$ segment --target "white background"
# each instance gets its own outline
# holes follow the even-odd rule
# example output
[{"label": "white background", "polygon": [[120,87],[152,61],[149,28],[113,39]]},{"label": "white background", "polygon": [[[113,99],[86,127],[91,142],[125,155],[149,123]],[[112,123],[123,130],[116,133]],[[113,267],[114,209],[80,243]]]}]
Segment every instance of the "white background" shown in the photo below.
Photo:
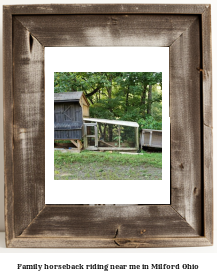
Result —
[{"label": "white background", "polygon": [[[171,263],[175,261],[178,263],[195,263],[200,265],[199,272],[190,270],[182,273],[166,272],[160,270],[146,277],[169,277],[173,276],[191,278],[195,274],[197,278],[208,277],[213,278],[217,276],[216,266],[217,248],[216,242],[213,247],[184,248],[128,249],[18,249],[6,249],[4,241],[4,182],[3,175],[4,171],[3,164],[3,113],[1,113],[0,126],[1,145],[0,146],[1,167],[0,178],[0,198],[0,229],[3,233],[0,233],[0,273],[4,276],[16,275],[16,277],[31,277],[35,277],[40,274],[40,277],[47,277],[48,273],[42,274],[43,273],[35,274],[28,271],[24,275],[24,270],[21,274],[16,271],[16,263],[28,264],[30,261],[34,263],[50,263],[50,259],[54,263],[62,263],[63,260],[66,264],[69,260],[76,262],[81,260],[85,261],[86,257],[90,258],[97,263],[112,263],[113,259],[117,264],[123,262],[146,262],[153,259],[154,263]],[[217,119],[216,106],[217,96],[216,98],[217,81],[215,77],[217,73],[216,69],[217,63],[217,41],[216,37],[217,31],[217,3],[215,0],[175,1],[150,0],[146,1],[137,0],[136,3],[183,4],[212,4],[212,8],[213,58],[213,101],[214,107],[213,111],[214,127],[214,142],[216,137],[216,127]],[[50,3],[51,1],[34,1],[22,0],[16,1],[8,0],[0,1],[1,5],[22,4],[41,4]],[[78,0],[74,1],[70,0],[64,0],[64,3],[132,3],[132,1],[110,1]],[[0,111],[3,111],[2,67],[2,62],[0,68],[0,95],[1,99],[0,104]],[[214,197],[216,202],[216,171],[214,171]],[[215,222],[214,231],[216,239],[217,210],[215,205]],[[216,149],[214,144],[214,169],[216,164]],[[133,272],[134,275],[145,277],[145,274]],[[2,42],[0,45],[0,59],[2,59]],[[111,272],[104,273],[100,273],[100,277],[111,274]],[[120,276],[120,272],[112,274],[113,277]],[[59,272],[50,272],[53,276],[57,273],[59,278]],[[52,0],[53,3],[59,3],[62,1]],[[0,14],[0,22],[2,22],[2,14]],[[73,277],[71,271],[69,277]],[[46,254],[48,253],[57,253],[55,254]],[[2,27],[0,31],[2,35]],[[91,272],[89,275],[93,275]]]},{"label": "white background", "polygon": [[[45,134],[45,203],[48,204],[170,204],[170,129],[169,106],[169,47],[86,47],[45,47]],[[75,180],[54,180],[54,151],[52,142],[54,142],[53,122],[54,106],[51,97],[54,93],[54,72],[71,72],[77,72],[162,72],[162,101],[163,105],[162,114],[163,123],[162,162],[162,180],[152,180],[122,181],[116,180],[112,181],[108,180],[104,181],[100,180],[91,181]],[[125,193],[122,195],[123,189]]]}]

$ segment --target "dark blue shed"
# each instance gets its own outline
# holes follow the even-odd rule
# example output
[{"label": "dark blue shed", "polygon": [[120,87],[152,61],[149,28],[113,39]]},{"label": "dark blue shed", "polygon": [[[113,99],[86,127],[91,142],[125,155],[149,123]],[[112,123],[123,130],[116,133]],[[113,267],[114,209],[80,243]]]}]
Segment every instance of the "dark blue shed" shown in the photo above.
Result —
[{"label": "dark blue shed", "polygon": [[81,140],[82,138],[83,116],[89,116],[89,104],[83,92],[67,92],[63,93],[55,93],[54,96],[54,140],[68,140],[73,139]]}]

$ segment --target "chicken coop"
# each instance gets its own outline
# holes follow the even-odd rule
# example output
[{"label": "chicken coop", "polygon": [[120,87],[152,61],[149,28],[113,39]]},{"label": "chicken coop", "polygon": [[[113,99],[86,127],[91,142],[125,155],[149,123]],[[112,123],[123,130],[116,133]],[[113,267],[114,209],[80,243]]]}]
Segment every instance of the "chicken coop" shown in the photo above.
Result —
[{"label": "chicken coop", "polygon": [[[106,150],[135,151],[139,150],[139,144],[138,131],[139,125],[135,122],[90,118],[89,117],[89,104],[83,92],[68,92],[64,93],[54,93],[54,135],[55,147],[68,147],[73,146],[73,151],[75,148],[79,151],[83,148],[87,150]],[[60,140],[68,140],[72,143],[66,143],[57,142]]]},{"label": "chicken coop", "polygon": [[140,136],[140,142],[141,148],[143,147],[158,148],[162,148],[162,130],[142,129]]},{"label": "chicken coop", "polygon": [[79,150],[82,147],[81,140],[83,136],[83,117],[89,117],[89,104],[83,92],[67,92],[63,93],[55,93],[54,96],[54,141],[61,140],[70,140],[72,144],[76,146]]},{"label": "chicken coop", "polygon": [[84,148],[88,150],[99,150],[104,151],[108,150],[110,151],[114,150],[125,151],[138,151],[139,147],[138,129],[139,127],[138,123],[134,122],[115,120],[102,119],[90,118],[84,118],[85,123],[84,124],[84,131],[83,135],[84,143]]}]

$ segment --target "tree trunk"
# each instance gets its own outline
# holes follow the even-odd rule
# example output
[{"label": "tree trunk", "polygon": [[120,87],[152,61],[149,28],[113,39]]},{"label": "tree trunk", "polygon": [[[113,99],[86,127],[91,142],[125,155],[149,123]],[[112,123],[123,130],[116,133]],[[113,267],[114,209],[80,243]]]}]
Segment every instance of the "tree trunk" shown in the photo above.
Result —
[{"label": "tree trunk", "polygon": [[[107,79],[110,81],[111,85],[111,87],[106,88],[108,93],[108,100],[110,111],[112,112],[113,109],[112,108],[110,103],[112,102],[110,101],[112,97],[112,76],[111,76]],[[112,125],[108,125],[108,134],[109,138],[107,139],[111,142],[112,141],[113,133],[112,129]]]},{"label": "tree trunk", "polygon": [[149,85],[148,97],[147,108],[147,114],[151,115],[151,111],[152,99],[152,85]]},{"label": "tree trunk", "polygon": [[144,84],[144,85],[143,91],[141,95],[141,99],[142,113],[144,117],[145,115],[145,111],[146,97],[146,92],[147,84]]},{"label": "tree trunk", "polygon": [[104,125],[103,139],[105,142],[106,140],[106,132],[107,124]]},{"label": "tree trunk", "polygon": [[94,103],[91,98],[88,98],[88,100],[92,103],[90,104],[94,104]]},{"label": "tree trunk", "polygon": [[103,137],[103,133],[101,123],[98,124],[98,125],[100,133],[100,141]]},{"label": "tree trunk", "polygon": [[86,93],[86,97],[90,97],[97,93],[100,89],[100,87],[95,88],[92,92],[88,93]]},{"label": "tree trunk", "polygon": [[113,132],[112,125],[107,126],[109,127],[109,142],[112,142]]},{"label": "tree trunk", "polygon": [[125,111],[127,112],[128,111],[129,101],[129,86],[128,86],[126,94],[126,106]]}]

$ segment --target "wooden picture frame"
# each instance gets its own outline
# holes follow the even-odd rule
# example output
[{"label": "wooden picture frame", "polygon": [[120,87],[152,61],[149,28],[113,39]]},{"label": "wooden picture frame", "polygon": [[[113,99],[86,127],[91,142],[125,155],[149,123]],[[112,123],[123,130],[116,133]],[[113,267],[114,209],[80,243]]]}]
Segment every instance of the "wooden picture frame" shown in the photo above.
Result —
[{"label": "wooden picture frame", "polygon": [[[207,246],[213,244],[213,234],[212,123],[211,9],[211,5],[105,4],[53,5],[30,5],[4,6],[4,142],[5,164],[5,203],[6,247],[59,247],[63,248],[80,247],[158,247]],[[170,108],[171,130],[171,205],[98,206],[78,205],[45,205],[44,199],[45,179],[45,155],[44,146],[45,142],[44,75],[44,50],[45,46],[96,46],[100,47],[109,46],[153,46],[170,47]]]}]

